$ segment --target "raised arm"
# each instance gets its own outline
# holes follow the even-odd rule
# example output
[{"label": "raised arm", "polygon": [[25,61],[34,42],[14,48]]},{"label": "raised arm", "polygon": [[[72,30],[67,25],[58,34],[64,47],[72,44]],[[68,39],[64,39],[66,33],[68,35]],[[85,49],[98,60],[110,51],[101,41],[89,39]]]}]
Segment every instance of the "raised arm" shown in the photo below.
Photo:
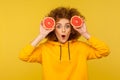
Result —
[{"label": "raised arm", "polygon": [[51,30],[46,30],[41,24],[40,27],[40,32],[38,36],[29,44],[22,49],[19,56],[20,59],[27,62],[41,62],[41,52],[42,46],[41,43],[38,47],[39,42],[43,39],[52,31],[53,31],[53,29]]},{"label": "raised arm", "polygon": [[87,39],[89,45],[86,45],[87,57],[87,59],[102,58],[101,57],[107,56],[110,52],[109,48],[105,43],[90,35],[87,30],[86,27],[85,22],[82,27],[77,29],[74,30],[76,30],[86,39]]},{"label": "raised arm", "polygon": [[52,29],[48,29],[46,30],[42,25],[41,23],[40,28],[40,32],[38,36],[31,42],[31,45],[35,47],[35,45],[36,47],[38,43],[43,39],[52,31],[54,30]]}]

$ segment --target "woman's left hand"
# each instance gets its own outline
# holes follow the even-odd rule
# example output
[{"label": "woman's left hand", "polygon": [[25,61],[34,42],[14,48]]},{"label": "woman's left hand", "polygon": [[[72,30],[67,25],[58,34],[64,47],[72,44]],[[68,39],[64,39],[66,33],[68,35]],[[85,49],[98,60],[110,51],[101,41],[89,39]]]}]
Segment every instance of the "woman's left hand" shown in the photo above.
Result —
[{"label": "woman's left hand", "polygon": [[83,26],[82,26],[79,28],[73,28],[77,31],[81,34],[81,35],[87,39],[91,38],[90,37],[90,35],[87,30],[85,22],[83,22]]}]

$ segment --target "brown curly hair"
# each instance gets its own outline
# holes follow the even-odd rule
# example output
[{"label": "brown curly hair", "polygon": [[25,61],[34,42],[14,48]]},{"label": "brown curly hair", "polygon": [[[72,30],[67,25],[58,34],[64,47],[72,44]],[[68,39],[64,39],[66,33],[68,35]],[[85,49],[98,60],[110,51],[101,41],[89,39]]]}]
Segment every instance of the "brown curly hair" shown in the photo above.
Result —
[{"label": "brown curly hair", "polygon": [[[74,8],[71,8],[67,7],[69,8],[65,7],[58,7],[50,11],[50,13],[46,16],[50,17],[54,18],[54,19],[57,23],[57,21],[62,18],[66,18],[66,19],[70,20],[72,16],[76,15],[81,17],[81,18],[85,19],[85,18],[78,10]],[[71,33],[68,40],[77,39],[81,36],[75,29],[74,31],[72,24],[71,27],[72,25],[71,29]],[[49,40],[54,40],[58,41],[54,31],[53,31],[47,35],[46,38]]]}]

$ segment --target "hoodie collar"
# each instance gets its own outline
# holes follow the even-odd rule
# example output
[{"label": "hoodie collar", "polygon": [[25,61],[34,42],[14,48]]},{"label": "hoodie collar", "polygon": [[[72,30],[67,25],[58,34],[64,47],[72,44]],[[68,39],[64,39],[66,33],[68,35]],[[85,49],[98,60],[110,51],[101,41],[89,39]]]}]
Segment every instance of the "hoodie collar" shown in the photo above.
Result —
[{"label": "hoodie collar", "polygon": [[51,44],[61,46],[59,45],[64,46],[68,46],[68,42],[70,44],[75,42],[77,40],[71,40],[64,43],[61,43],[57,41],[52,41],[48,40],[50,41],[46,41]]},{"label": "hoodie collar", "polygon": [[69,62],[71,60],[70,49],[70,44],[76,41],[77,40],[69,40],[71,41],[67,41],[67,42],[63,44],[57,41],[46,41],[49,43],[54,45],[58,45],[60,48],[60,56],[59,59],[61,63],[62,57],[62,46],[68,47],[68,56]]}]

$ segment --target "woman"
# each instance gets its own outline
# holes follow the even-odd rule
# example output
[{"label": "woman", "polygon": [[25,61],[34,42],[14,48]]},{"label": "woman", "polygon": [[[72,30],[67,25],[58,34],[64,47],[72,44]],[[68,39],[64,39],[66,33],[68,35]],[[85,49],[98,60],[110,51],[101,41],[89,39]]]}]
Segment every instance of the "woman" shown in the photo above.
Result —
[{"label": "woman", "polygon": [[[87,60],[91,59],[100,58],[108,55],[109,53],[109,49],[106,44],[97,39],[89,34],[86,28],[85,22],[84,22],[82,27],[77,29],[72,26],[71,27],[70,21],[71,17],[75,15],[79,16],[84,19],[84,15],[83,17],[75,8],[71,8],[60,7],[53,9],[48,15],[48,17],[50,17],[54,18],[55,22],[55,28],[51,30],[45,29],[42,25],[41,23],[40,28],[40,34],[29,44],[21,51],[20,55],[20,59],[29,62],[37,62],[41,64],[42,65],[43,77],[44,80],[88,80],[87,73]],[[76,40],[81,36],[82,36],[86,39],[87,43],[80,41]],[[45,38],[47,38],[47,41],[43,43],[39,43]]]}]

